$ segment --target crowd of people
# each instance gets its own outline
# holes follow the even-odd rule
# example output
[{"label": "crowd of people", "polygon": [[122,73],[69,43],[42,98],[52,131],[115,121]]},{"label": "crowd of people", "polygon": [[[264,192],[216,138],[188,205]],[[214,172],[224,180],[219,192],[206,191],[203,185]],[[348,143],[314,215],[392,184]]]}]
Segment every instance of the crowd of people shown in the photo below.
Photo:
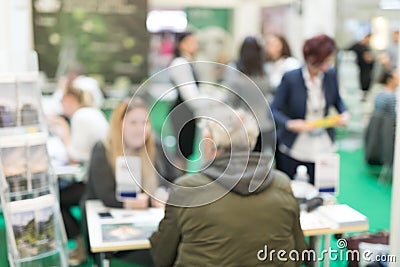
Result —
[{"label": "crowd of people", "polygon": [[[222,110],[217,121],[197,118],[200,111],[209,108],[196,99],[209,97],[202,89],[201,76],[193,63],[198,46],[195,34],[186,32],[176,35],[174,55],[169,72],[171,82],[177,90],[177,100],[171,106],[171,121],[177,140],[176,158],[180,169],[184,172],[195,147],[196,135],[202,136],[202,160],[206,163],[200,172],[177,177],[166,170],[165,158],[158,155],[164,151],[157,149],[157,141],[149,120],[149,112],[146,101],[138,97],[122,101],[115,109],[108,122],[99,108],[103,99],[95,86],[87,86],[93,81],[73,72],[68,76],[59,92],[62,109],[61,117],[48,116],[50,132],[61,140],[67,151],[69,163],[78,163],[87,167],[87,176],[81,181],[60,181],[60,199],[63,218],[69,239],[75,239],[78,247],[70,253],[70,265],[77,265],[84,261],[89,251],[84,248],[87,235],[84,200],[99,199],[105,206],[129,209],[144,209],[150,207],[165,207],[165,217],[151,238],[151,251],[132,251],[113,255],[126,260],[150,266],[236,266],[253,266],[258,264],[256,253],[265,244],[276,250],[305,250],[306,244],[300,225],[298,204],[289,186],[299,164],[307,167],[311,185],[315,182],[314,164],[319,153],[335,152],[335,127],[345,127],[350,120],[349,110],[341,96],[334,63],[338,49],[334,39],[323,34],[306,39],[303,46],[303,64],[291,54],[288,42],[282,35],[268,35],[263,42],[252,36],[246,37],[240,47],[237,60],[230,63],[221,82],[233,91],[220,103],[231,108]],[[140,158],[141,188],[135,198],[121,200],[116,197],[116,164],[118,158],[123,156]],[[398,86],[397,65],[395,52],[389,49],[387,54],[390,64],[386,65],[382,81],[384,90],[376,96],[375,108],[395,119],[395,92]],[[368,35],[350,48],[355,52],[360,70],[360,90],[367,93],[371,86],[371,72],[375,59],[368,45],[370,36]],[[229,191],[222,198],[195,208],[187,208],[186,204],[200,201],[204,196],[174,190],[170,192],[169,199],[180,199],[183,207],[168,204],[167,195],[157,196],[159,189],[166,193],[171,182],[184,188],[211,185],[206,193],[213,194],[222,190]],[[338,118],[327,126],[319,126],[313,122],[328,118],[334,108]],[[83,226],[72,216],[70,208],[81,204]],[[299,266],[301,262],[287,262],[285,266]],[[257,185],[254,190],[249,190],[255,181]],[[249,80],[253,85],[257,94],[249,86]],[[270,169],[272,160],[276,166]]]}]

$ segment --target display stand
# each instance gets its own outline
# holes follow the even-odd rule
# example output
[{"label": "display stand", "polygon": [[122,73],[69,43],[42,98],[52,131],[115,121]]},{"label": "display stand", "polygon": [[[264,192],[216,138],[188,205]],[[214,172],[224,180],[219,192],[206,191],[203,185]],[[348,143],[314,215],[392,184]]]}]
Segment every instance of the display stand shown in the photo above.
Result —
[{"label": "display stand", "polygon": [[60,210],[57,181],[50,166],[46,143],[47,143],[47,130],[40,104],[40,92],[37,86],[37,72],[14,75],[0,74],[0,193],[4,219],[5,219],[9,262],[11,267],[38,266],[68,266],[67,240]]}]

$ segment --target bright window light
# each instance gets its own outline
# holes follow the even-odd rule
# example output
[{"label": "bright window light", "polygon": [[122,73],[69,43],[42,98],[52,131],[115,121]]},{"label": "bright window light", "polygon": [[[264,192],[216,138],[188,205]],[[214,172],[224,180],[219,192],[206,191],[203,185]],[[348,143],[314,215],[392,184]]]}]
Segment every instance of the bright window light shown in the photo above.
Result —
[{"label": "bright window light", "polygon": [[147,29],[150,32],[170,31],[175,32],[182,32],[186,30],[187,24],[187,19],[185,11],[168,11],[150,11],[148,14],[146,23]]},{"label": "bright window light", "polygon": [[382,17],[376,17],[372,19],[372,30],[373,34],[371,40],[371,45],[373,49],[378,50],[382,50],[386,49],[388,44],[389,30],[389,22],[386,18]]},{"label": "bright window light", "polygon": [[380,4],[379,5],[381,9],[400,9],[400,0],[380,0]]}]

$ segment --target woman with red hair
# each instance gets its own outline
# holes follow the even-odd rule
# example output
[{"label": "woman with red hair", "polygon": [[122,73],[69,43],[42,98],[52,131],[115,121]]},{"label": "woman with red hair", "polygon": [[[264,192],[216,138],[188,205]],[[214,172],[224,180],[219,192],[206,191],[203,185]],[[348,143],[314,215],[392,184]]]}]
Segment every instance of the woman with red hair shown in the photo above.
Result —
[{"label": "woman with red hair", "polygon": [[[282,81],[278,88],[271,106],[277,129],[277,138],[278,144],[276,152],[276,167],[293,178],[298,165],[303,165],[307,167],[310,177],[310,182],[314,183],[314,165],[317,154],[335,151],[333,126],[346,125],[349,118],[345,105],[340,97],[336,73],[332,66],[337,48],[334,40],[326,35],[319,35],[305,41],[303,48],[303,53],[306,65],[298,69],[288,72],[283,76]],[[332,105],[340,115],[335,120],[330,120],[330,123],[315,123],[324,122]]]}]

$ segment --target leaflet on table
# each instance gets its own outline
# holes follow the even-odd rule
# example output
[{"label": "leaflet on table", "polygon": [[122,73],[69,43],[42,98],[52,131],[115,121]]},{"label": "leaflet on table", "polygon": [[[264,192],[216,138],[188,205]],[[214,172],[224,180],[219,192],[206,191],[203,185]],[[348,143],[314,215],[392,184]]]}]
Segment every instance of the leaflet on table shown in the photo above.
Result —
[{"label": "leaflet on table", "polygon": [[115,242],[132,241],[137,240],[148,239],[151,235],[157,228],[145,226],[138,226],[133,223],[121,223],[119,224],[101,224],[103,242]]},{"label": "leaflet on table", "polygon": [[8,203],[8,207],[11,225],[16,244],[17,249],[21,257],[30,257],[50,251],[54,250],[56,246],[55,235],[54,206],[56,202],[56,199],[54,195],[49,194],[35,198],[15,201]]},{"label": "leaflet on table", "polygon": [[110,209],[110,212],[112,216],[112,218],[117,219],[124,219],[128,218],[130,221],[141,222],[154,221],[159,222],[164,216],[164,210],[160,208],[149,208],[151,209],[141,210],[134,210],[114,209]]},{"label": "leaflet on table", "polygon": [[152,208],[153,209],[141,210],[128,210],[128,211],[113,209],[110,210],[111,218],[102,219],[101,230],[102,228],[102,237],[104,242],[132,241],[136,240],[145,239],[149,238],[152,233],[158,228],[159,223],[164,216],[164,210],[160,209]]},{"label": "leaflet on table", "polygon": [[140,158],[136,157],[128,156],[119,156],[116,160],[116,199],[122,202],[127,199],[136,198],[136,195],[141,192],[140,183],[141,185],[141,162]]}]

